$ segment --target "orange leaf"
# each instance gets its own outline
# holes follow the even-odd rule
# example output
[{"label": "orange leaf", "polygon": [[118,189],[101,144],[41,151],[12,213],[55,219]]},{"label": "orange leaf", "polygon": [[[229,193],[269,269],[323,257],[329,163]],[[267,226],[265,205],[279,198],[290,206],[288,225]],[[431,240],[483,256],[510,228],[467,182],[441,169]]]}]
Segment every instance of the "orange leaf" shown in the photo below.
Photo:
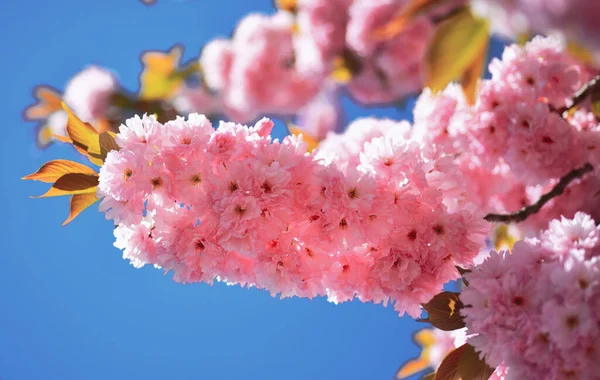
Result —
[{"label": "orange leaf", "polygon": [[291,124],[287,126],[290,133],[291,134],[297,136],[302,135],[303,140],[307,143],[308,147],[307,146],[307,150],[309,153],[311,152],[318,147],[320,141],[317,137],[312,136],[301,129]]},{"label": "orange leaf", "polygon": [[35,103],[27,107],[23,112],[24,118],[27,120],[43,120],[48,118],[53,113],[61,109],[61,94],[56,90],[48,86],[42,85],[35,87],[33,91],[34,96],[37,100]]},{"label": "orange leaf", "polygon": [[430,367],[430,362],[424,358],[420,358],[411,360],[407,362],[397,371],[396,375],[396,379],[401,380],[416,374]]},{"label": "orange leaf", "polygon": [[36,136],[36,144],[39,148],[43,149],[48,147],[52,142],[53,133],[51,127],[47,124],[39,123],[35,130]]},{"label": "orange leaf", "polygon": [[47,192],[39,196],[33,196],[30,198],[41,198],[71,195],[96,193],[97,187],[92,187],[87,189],[77,190],[71,190],[71,191],[56,189],[58,188],[51,187]]},{"label": "orange leaf", "polygon": [[414,19],[436,7],[443,5],[449,0],[411,0],[400,9],[390,22],[389,22],[380,28],[376,29],[373,37],[386,40],[393,38],[402,32]]},{"label": "orange leaf", "polygon": [[89,144],[89,140],[99,134],[94,127],[90,124],[84,122],[75,115],[68,107],[65,103],[62,103],[63,109],[67,112],[68,116],[67,126],[66,130],[68,135],[72,141],[73,145],[77,146],[87,151]]},{"label": "orange leaf", "polygon": [[98,201],[99,199],[97,198],[95,193],[88,193],[86,194],[80,194],[72,196],[70,202],[70,210],[69,217],[63,222],[62,226],[66,225],[79,215],[84,210]]},{"label": "orange leaf", "polygon": [[92,174],[96,172],[92,169],[79,163],[72,161],[59,159],[48,162],[44,164],[34,173],[26,176],[21,179],[26,180],[36,180],[48,183],[53,183],[63,176],[64,174],[73,173],[79,173]]},{"label": "orange leaf", "polygon": [[297,0],[275,0],[275,7],[278,9],[290,12],[291,13],[296,13],[298,8],[297,7]]},{"label": "orange leaf", "polygon": [[67,133],[73,144],[81,154],[87,155],[91,162],[99,166],[102,166],[103,160],[99,158],[101,151],[99,141],[99,136],[98,132],[91,124],[84,122],[80,119],[69,109],[67,105],[63,102],[62,104],[63,108],[68,114],[67,129],[66,127]]}]

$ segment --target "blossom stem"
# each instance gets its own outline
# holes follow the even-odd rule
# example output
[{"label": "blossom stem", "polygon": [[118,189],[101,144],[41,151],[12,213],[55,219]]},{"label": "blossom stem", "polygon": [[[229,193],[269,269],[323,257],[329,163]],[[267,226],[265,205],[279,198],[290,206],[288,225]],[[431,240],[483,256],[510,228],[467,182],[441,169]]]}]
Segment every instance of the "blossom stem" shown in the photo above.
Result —
[{"label": "blossom stem", "polygon": [[537,202],[531,205],[525,207],[518,211],[507,214],[488,214],[483,218],[489,222],[518,223],[522,222],[532,215],[538,212],[550,200],[562,194],[568,185],[574,180],[582,177],[587,173],[593,171],[594,167],[589,163],[587,163],[579,168],[574,169],[561,178],[559,182],[547,193],[541,196]]}]

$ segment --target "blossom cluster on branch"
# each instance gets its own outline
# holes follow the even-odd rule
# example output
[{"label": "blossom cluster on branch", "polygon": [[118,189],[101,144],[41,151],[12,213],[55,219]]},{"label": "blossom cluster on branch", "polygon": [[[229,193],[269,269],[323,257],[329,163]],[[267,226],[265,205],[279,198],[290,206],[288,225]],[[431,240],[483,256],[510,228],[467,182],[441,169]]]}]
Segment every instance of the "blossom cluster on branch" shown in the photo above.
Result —
[{"label": "blossom cluster on branch", "polygon": [[466,305],[461,311],[465,316],[469,342],[484,356],[487,363],[493,366],[503,364],[509,368],[510,378],[597,379],[600,372],[600,257],[599,252],[600,229],[589,215],[577,213],[573,219],[554,220],[538,238],[527,239],[516,243],[512,252],[493,253],[476,270],[464,276],[470,284],[461,291],[460,299]]},{"label": "blossom cluster on branch", "polygon": [[[475,203],[488,212],[512,212],[535,202],[571,170],[590,162],[595,167],[600,161],[600,127],[592,110],[587,103],[580,104],[568,113],[558,111],[572,106],[573,95],[594,76],[591,68],[583,65],[573,58],[558,39],[537,37],[524,46],[513,45],[506,48],[501,59],[493,59],[490,65],[491,79],[481,81],[475,104],[469,107],[458,87],[452,85],[438,95],[426,90],[419,98],[414,110],[415,120],[414,132],[425,142],[433,144],[447,154],[454,154]],[[548,222],[563,215],[571,217],[578,211],[584,211],[595,217],[600,217],[599,203],[594,201],[596,192],[600,189],[600,176],[595,172],[571,184],[563,194],[553,199],[538,213],[527,219],[523,227],[533,232],[546,227]]]},{"label": "blossom cluster on branch", "polygon": [[455,265],[470,267],[489,231],[481,213],[464,200],[461,208],[455,206],[463,191],[450,157],[436,155],[424,146],[404,138],[403,124],[386,123],[388,134],[359,145],[351,133],[338,138],[361,147],[350,158],[356,165],[339,164],[316,153],[308,154],[301,139],[286,137],[282,142],[269,138],[273,123],[264,118],[251,128],[223,121],[215,131],[205,116],[193,114],[187,119],[178,118],[163,125],[151,117],[129,119],[115,138],[120,149],[109,152],[100,172],[99,193],[104,198],[98,207],[117,223],[115,244],[135,266],[153,264],[174,272],[174,280],[187,282],[219,280],[267,289],[274,295],[311,297],[327,295],[334,302],[348,301],[357,296],[360,300],[386,304],[391,300],[398,312],[419,316],[421,304],[441,290],[444,283],[459,276]]}]

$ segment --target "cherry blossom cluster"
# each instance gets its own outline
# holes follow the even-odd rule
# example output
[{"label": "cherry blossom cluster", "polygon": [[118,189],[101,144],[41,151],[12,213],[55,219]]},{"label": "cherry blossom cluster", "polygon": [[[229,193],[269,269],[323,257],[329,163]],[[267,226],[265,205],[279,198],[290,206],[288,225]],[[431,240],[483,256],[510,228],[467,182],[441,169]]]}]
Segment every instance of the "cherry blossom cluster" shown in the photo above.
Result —
[{"label": "cherry blossom cluster", "polygon": [[462,310],[468,330],[469,340],[492,367],[504,363],[509,369],[510,378],[597,379],[600,372],[600,229],[589,215],[577,212],[573,219],[562,218],[551,222],[548,229],[540,234],[538,238],[531,238],[516,243],[511,254],[507,251],[498,253],[492,252],[491,256],[465,277],[469,283],[460,296],[465,306]]},{"label": "cherry blossom cluster", "polygon": [[544,1],[536,0],[473,0],[473,8],[480,14],[489,18],[496,31],[509,36],[514,37],[524,33],[537,34],[545,34],[551,32],[559,32],[565,37],[593,48],[596,52],[600,52],[600,43],[597,36],[600,32],[600,26],[596,20],[600,12],[600,3],[595,0],[548,0]]},{"label": "cherry blossom cluster", "polygon": [[110,152],[100,172],[99,196],[105,197],[98,208],[117,224],[115,246],[124,250],[124,255],[136,268],[149,263],[173,272],[175,281],[211,283],[216,280],[269,290],[273,295],[306,297],[325,296],[332,302],[344,302],[356,297],[364,302],[393,303],[398,312],[418,316],[421,304],[441,290],[444,283],[458,277],[456,266],[471,267],[490,229],[475,206],[465,203],[458,207],[456,201],[464,192],[451,157],[439,155],[414,141],[404,138],[406,124],[380,121],[387,131],[398,131],[368,138],[351,130],[336,137],[346,142],[348,158],[340,160],[323,153],[308,154],[303,139],[289,136],[279,142],[268,136],[274,123],[264,118],[252,127],[222,121],[216,131],[204,116],[192,113],[187,120],[180,117],[163,125],[150,116],[130,118],[115,139],[121,150]]},{"label": "cherry blossom cluster", "polygon": [[[375,37],[377,30],[390,21],[409,2],[405,0],[372,1],[368,0],[299,0],[293,12],[280,10],[271,15],[249,14],[240,21],[230,39],[218,38],[205,45],[199,60],[207,86],[212,90],[221,111],[231,120],[245,123],[262,115],[300,115],[300,122],[311,133],[322,138],[326,133],[340,125],[339,91],[344,88],[357,101],[364,104],[393,103],[422,89],[424,55],[434,31],[433,17],[465,2],[455,0],[443,7],[438,7],[409,23],[405,29],[393,37],[383,39]],[[332,79],[331,74],[337,70],[343,64],[349,72],[344,79]],[[307,118],[318,123],[302,123]]]},{"label": "cherry blossom cluster", "polygon": [[[561,110],[571,106],[573,95],[593,76],[589,70],[569,55],[559,39],[537,37],[524,46],[513,45],[506,48],[501,59],[493,59],[489,67],[491,78],[481,81],[476,103],[469,107],[458,86],[452,85],[438,95],[425,90],[418,100],[414,112],[414,134],[416,139],[435,145],[444,152],[457,155],[456,162],[463,174],[473,201],[488,212],[515,211],[535,201],[569,171],[588,162],[595,166],[600,162],[600,125],[587,104],[580,104],[572,115]],[[595,173],[573,183],[562,196],[556,198],[526,223],[535,229],[546,228],[548,221],[563,215],[572,217],[579,209],[595,216],[600,215],[600,207],[591,199],[600,187],[600,177]]]}]

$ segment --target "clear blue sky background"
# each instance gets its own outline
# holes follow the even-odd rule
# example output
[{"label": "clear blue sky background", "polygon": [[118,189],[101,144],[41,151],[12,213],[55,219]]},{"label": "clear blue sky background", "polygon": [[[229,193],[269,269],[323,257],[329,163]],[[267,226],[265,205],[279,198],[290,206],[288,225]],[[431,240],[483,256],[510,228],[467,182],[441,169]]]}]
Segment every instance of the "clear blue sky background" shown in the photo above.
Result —
[{"label": "clear blue sky background", "polygon": [[[390,379],[401,362],[419,353],[410,340],[412,331],[423,326],[408,318],[400,319],[391,308],[356,302],[336,306],[323,300],[273,299],[265,292],[218,285],[179,285],[154,268],[133,269],[113,246],[112,223],[91,208],[66,228],[59,226],[68,214],[68,198],[28,199],[47,190],[46,184],[21,181],[21,177],[36,170],[43,163],[53,158],[81,159],[70,147],[58,143],[42,152],[34,144],[34,124],[21,121],[21,110],[32,101],[31,88],[43,82],[62,89],[71,76],[91,62],[115,69],[125,87],[135,91],[141,66],[138,56],[142,49],[166,49],[178,41],[186,45],[186,59],[196,55],[203,44],[214,37],[228,35],[238,20],[251,11],[272,12],[271,0],[186,0],[160,0],[156,6],[146,7],[137,0],[5,0],[0,2],[2,57],[0,61],[3,88],[0,104],[3,131],[0,153],[2,213],[0,264],[0,376],[1,380],[92,379],[258,379],[262,380],[331,379]],[[348,121],[365,114],[409,119],[411,114],[394,109],[363,109],[347,104]]]}]

